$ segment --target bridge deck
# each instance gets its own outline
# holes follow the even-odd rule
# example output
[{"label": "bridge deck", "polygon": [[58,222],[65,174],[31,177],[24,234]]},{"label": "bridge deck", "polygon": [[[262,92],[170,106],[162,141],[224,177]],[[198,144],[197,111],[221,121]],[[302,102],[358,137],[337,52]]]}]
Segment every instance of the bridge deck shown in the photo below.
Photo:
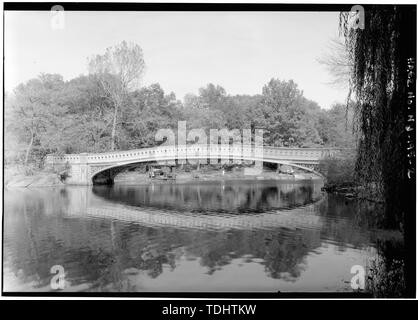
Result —
[{"label": "bridge deck", "polygon": [[243,146],[217,146],[195,145],[187,145],[182,146],[164,146],[131,150],[100,153],[68,154],[59,156],[47,155],[47,162],[58,164],[59,163],[93,163],[97,164],[146,159],[162,160],[175,158],[180,159],[190,158],[192,159],[208,157],[209,158],[215,157],[232,158],[253,158],[271,160],[279,159],[293,161],[312,161],[317,162],[321,158],[334,154],[342,149],[330,148],[296,148],[274,147],[265,146],[261,147]]},{"label": "bridge deck", "polygon": [[[271,162],[272,163],[285,164],[300,168],[314,173],[321,176],[318,172],[314,171],[310,166],[318,165],[321,158],[336,154],[342,149],[326,148],[287,148],[279,147],[240,145],[206,145],[194,144],[192,145],[168,146],[163,146],[124,151],[118,151],[102,153],[93,153],[69,154],[60,156],[52,155],[48,155],[46,161],[46,165],[55,168],[61,168],[68,164],[71,170],[66,183],[87,185],[93,183],[92,178],[99,173],[105,171],[109,172],[114,168],[142,162],[163,162],[177,160],[186,160],[208,159],[223,160]],[[111,172],[108,178],[112,179]]]}]

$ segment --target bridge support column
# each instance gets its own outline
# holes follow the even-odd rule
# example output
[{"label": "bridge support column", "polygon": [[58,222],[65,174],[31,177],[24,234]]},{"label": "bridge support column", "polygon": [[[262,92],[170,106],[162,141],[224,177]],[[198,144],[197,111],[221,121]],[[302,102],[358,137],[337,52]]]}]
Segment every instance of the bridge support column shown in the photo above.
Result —
[{"label": "bridge support column", "polygon": [[72,163],[71,166],[71,170],[70,177],[68,178],[66,182],[67,184],[76,185],[89,185],[92,183],[90,177],[87,153],[83,153],[79,155],[79,163]]}]

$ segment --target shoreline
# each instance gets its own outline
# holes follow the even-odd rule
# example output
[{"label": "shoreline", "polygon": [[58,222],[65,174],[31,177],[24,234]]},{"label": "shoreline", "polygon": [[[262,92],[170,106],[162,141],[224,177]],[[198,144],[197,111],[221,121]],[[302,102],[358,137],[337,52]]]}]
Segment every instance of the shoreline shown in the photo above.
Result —
[{"label": "shoreline", "polygon": [[[211,182],[234,181],[247,181],[251,180],[268,181],[298,182],[303,181],[323,181],[322,177],[309,173],[299,173],[291,175],[269,171],[265,171],[259,174],[253,175],[246,175],[241,171],[234,171],[230,172],[214,171],[207,172],[201,171],[193,171],[189,172],[176,172],[176,180],[161,180],[149,178],[148,173],[132,172],[124,172],[115,177],[114,184],[134,184],[138,185],[159,184],[180,184],[194,182]],[[4,182],[4,188],[30,188],[53,187],[63,187],[71,185],[62,182],[56,173],[46,172],[37,172],[35,175],[29,175],[19,174],[7,177]]]},{"label": "shoreline", "polygon": [[325,192],[331,194],[343,195],[348,199],[354,199],[376,203],[384,203],[384,200],[380,199],[377,194],[373,194],[373,188],[370,187],[369,191],[367,191],[366,187],[360,185],[338,184],[328,184],[326,182],[322,189]]},{"label": "shoreline", "polygon": [[140,185],[155,184],[166,184],[170,183],[174,184],[178,184],[194,182],[211,182],[234,181],[252,181],[256,180],[263,181],[284,181],[288,182],[311,181],[321,181],[321,178],[312,174],[299,174],[293,175],[283,174],[279,174],[275,172],[262,172],[261,174],[253,175],[245,175],[241,172],[227,172],[223,174],[219,171],[214,172],[184,172],[178,173],[175,180],[161,180],[149,178],[147,173],[136,173],[120,174],[114,181],[115,184],[136,184]]}]

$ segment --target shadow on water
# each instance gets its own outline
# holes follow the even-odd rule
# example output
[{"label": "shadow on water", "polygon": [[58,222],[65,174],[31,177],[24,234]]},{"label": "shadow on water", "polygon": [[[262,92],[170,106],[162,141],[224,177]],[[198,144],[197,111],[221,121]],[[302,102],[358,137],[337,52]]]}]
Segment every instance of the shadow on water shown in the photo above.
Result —
[{"label": "shadow on water", "polygon": [[135,186],[130,185],[98,186],[93,186],[93,194],[113,202],[128,204],[137,207],[149,207],[181,211],[186,210],[196,213],[224,212],[233,213],[261,213],[267,210],[291,208],[311,203],[321,198],[320,183],[307,185],[301,182],[284,184],[276,181],[253,181],[237,181],[186,183],[180,184],[154,184]]},{"label": "shadow on water", "polygon": [[5,291],[50,291],[51,270],[52,265],[61,265],[65,268],[66,290],[71,291],[322,291],[347,290],[347,282],[351,279],[350,269],[353,264],[363,264],[376,254],[375,245],[379,231],[369,224],[365,216],[377,208],[363,208],[355,201],[347,201],[339,197],[321,195],[320,186],[309,183],[286,184],[278,182],[254,181],[239,182],[192,184],[166,184],[141,186],[85,187],[70,187],[59,189],[5,190],[4,277]]}]

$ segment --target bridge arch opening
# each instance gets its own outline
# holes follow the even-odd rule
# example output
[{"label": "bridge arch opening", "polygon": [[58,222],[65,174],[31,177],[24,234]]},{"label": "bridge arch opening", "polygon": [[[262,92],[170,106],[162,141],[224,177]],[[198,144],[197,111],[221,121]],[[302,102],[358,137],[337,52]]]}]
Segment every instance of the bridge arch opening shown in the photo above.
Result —
[{"label": "bridge arch opening", "polygon": [[146,161],[147,162],[136,161],[131,163],[114,165],[106,167],[100,169],[95,171],[90,178],[93,185],[110,185],[114,184],[114,180],[117,175],[123,172],[133,170],[137,168],[141,165],[147,166],[151,164],[156,164],[156,162]]},{"label": "bridge arch opening", "polygon": [[[125,171],[129,171],[130,169],[134,169],[141,165],[145,166],[145,173],[147,173],[149,166],[160,165],[165,166],[157,161],[148,161],[135,161],[128,163],[118,164],[102,168],[96,171],[91,177],[91,184],[96,185],[103,184],[110,185],[114,184],[115,178],[117,175]],[[289,167],[304,171],[305,172],[311,173],[323,179],[324,177],[317,169],[317,165],[313,164],[300,164],[294,163],[287,161],[281,161],[269,160],[267,161],[263,161],[263,168],[265,163],[266,164]],[[188,159],[192,161],[186,163],[193,166],[200,163],[195,160],[206,160],[204,159],[195,158],[193,159]],[[231,164],[235,164],[229,159],[223,159],[219,158],[219,164],[224,164],[228,163],[227,160],[229,160]],[[175,163],[167,166],[172,166],[179,167],[181,164],[177,160],[170,160]],[[259,159],[253,159],[249,158],[247,159],[243,159],[243,161],[252,162],[255,166],[255,162]]]}]

